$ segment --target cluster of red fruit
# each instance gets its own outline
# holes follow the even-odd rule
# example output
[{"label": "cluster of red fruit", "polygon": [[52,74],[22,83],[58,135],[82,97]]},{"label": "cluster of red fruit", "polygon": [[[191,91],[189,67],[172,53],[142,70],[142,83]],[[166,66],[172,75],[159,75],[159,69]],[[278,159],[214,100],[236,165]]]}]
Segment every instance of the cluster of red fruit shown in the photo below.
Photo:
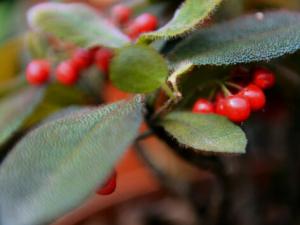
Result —
[{"label": "cluster of red fruit", "polygon": [[[104,74],[108,74],[110,62],[113,56],[113,51],[106,48],[95,47],[90,49],[79,49],[74,52],[71,58],[60,63],[57,66],[54,73],[57,81],[62,84],[67,85],[74,85],[80,77],[81,72],[89,67],[94,63]],[[111,12],[112,22],[125,29],[124,32],[133,40],[137,38],[141,33],[152,31],[157,28],[158,22],[156,17],[148,13],[142,14],[133,20],[131,22],[130,18],[132,14],[131,8],[121,4],[120,4],[113,7]],[[51,66],[49,61],[45,59],[32,60],[27,66],[26,73],[26,77],[29,83],[35,85],[42,85],[50,80]]]},{"label": "cluster of red fruit", "polygon": [[243,87],[238,85],[239,84],[233,85],[240,90],[236,94],[232,94],[225,86],[223,87],[224,93],[217,93],[214,103],[206,99],[201,98],[196,101],[193,108],[193,112],[198,113],[215,113],[226,117],[230,120],[234,122],[242,122],[246,120],[250,117],[251,111],[257,111],[262,109],[265,105],[266,101],[266,97],[263,91],[265,89],[271,88],[275,83],[275,78],[274,74],[270,70],[263,68],[258,68],[253,72],[250,83]]}]

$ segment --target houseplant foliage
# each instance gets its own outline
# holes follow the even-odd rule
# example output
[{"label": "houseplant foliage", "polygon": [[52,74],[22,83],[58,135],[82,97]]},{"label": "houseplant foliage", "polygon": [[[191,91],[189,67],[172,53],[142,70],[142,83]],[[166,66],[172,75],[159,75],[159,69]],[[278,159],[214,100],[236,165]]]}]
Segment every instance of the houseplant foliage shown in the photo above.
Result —
[{"label": "houseplant foliage", "polygon": [[[54,50],[58,42],[67,53],[68,45],[84,48],[93,48],[99,46],[113,49],[115,55],[112,60],[109,71],[109,76],[114,86],[126,92],[134,94],[131,98],[111,104],[100,104],[98,94],[101,90],[101,74],[95,73],[93,69],[85,71],[75,89],[59,85],[51,81],[38,87],[29,85],[22,78],[16,78],[12,84],[1,89],[0,116],[0,148],[4,155],[0,170],[0,225],[35,225],[49,223],[78,206],[102,184],[129,146],[145,136],[138,131],[143,122],[147,123],[152,134],[164,139],[166,136],[184,151],[192,152],[197,157],[203,153],[217,156],[225,154],[242,154],[246,153],[247,139],[241,126],[218,114],[194,113],[187,109],[189,95],[181,83],[183,79],[198,71],[204,66],[229,66],[248,63],[262,63],[297,51],[300,47],[300,14],[295,12],[279,11],[251,14],[220,23],[209,21],[222,5],[222,0],[186,0],[179,6],[171,19],[155,31],[146,32],[135,38],[131,38],[97,11],[84,4],[44,3],[31,7],[27,15],[30,32],[26,40],[33,58],[50,58],[56,65],[64,56]],[[57,103],[48,97],[57,93],[57,86],[67,99],[73,94],[90,100],[89,104],[76,96],[70,103]],[[196,80],[198,86],[216,79],[212,74],[197,74],[204,77]],[[157,107],[157,98],[164,95],[164,102]],[[193,85],[187,89],[193,94],[197,88]],[[78,105],[69,107],[72,102]],[[158,16],[163,19],[164,14]]]}]

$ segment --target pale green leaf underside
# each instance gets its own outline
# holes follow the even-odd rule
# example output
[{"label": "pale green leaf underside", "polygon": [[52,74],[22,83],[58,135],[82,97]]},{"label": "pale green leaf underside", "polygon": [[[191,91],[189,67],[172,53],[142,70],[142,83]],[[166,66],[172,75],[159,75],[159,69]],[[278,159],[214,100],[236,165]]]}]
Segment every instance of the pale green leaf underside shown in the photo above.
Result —
[{"label": "pale green leaf underside", "polygon": [[243,17],[208,28],[199,31],[184,40],[174,49],[169,56],[170,61],[174,63],[179,63],[182,61],[189,61],[196,65],[225,65],[243,63],[247,63],[257,61],[269,60],[290,53],[297,51],[300,47],[300,14],[286,11],[277,11],[257,14]]},{"label": "pale green leaf underside", "polygon": [[138,128],[141,122],[142,116],[143,101],[141,96],[137,96],[132,100],[118,103],[94,109],[83,109],[72,113],[68,116],[63,115],[60,119],[54,120],[38,127],[21,140],[12,151],[1,166],[0,175],[0,225],[34,225],[47,224],[80,204],[89,196],[94,193],[95,189],[104,182],[115,164],[138,133]]},{"label": "pale green leaf underside", "polygon": [[110,75],[113,83],[120,89],[127,92],[140,93],[145,93],[153,91],[162,85],[165,81],[168,75],[168,66],[166,62],[163,57],[159,54],[152,48],[145,45],[134,45],[126,47],[119,50],[116,55],[113,59],[110,68]]},{"label": "pale green leaf underside", "polygon": [[194,28],[210,15],[210,14],[222,0],[186,0],[182,5],[175,13],[174,17],[163,27],[156,31],[143,34],[140,38],[140,41],[149,40],[153,40],[163,38],[168,39],[176,36],[181,35],[193,29]]},{"label": "pale green leaf underside", "polygon": [[100,45],[113,48],[117,48],[125,45],[130,42],[127,36],[120,31],[112,24],[107,21],[94,10],[86,5],[77,3],[72,4],[56,3],[44,3],[36,5],[29,10],[27,17],[31,27],[37,30],[57,37],[65,41],[70,42],[82,47],[91,47]]},{"label": "pale green leaf underside", "polygon": [[188,112],[174,112],[166,116],[160,123],[167,132],[179,142],[179,144],[199,150],[208,152],[223,153],[244,153],[246,147],[247,141],[244,132],[237,126],[232,123],[224,117],[216,115],[210,114],[196,114]]},{"label": "pale green leaf underside", "polygon": [[42,99],[44,91],[44,88],[40,88],[28,87],[30,88],[25,88],[18,92],[14,94],[1,99],[0,104],[0,145],[4,144],[7,139],[10,138],[13,133],[22,125],[25,120],[34,110],[38,104]]}]

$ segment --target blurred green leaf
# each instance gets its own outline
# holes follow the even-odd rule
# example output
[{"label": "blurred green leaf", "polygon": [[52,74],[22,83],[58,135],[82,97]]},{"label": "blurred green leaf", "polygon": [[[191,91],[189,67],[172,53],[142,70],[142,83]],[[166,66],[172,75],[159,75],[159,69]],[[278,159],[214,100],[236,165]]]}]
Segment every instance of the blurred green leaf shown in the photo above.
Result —
[{"label": "blurred green leaf", "polygon": [[14,78],[4,82],[0,82],[0,97],[2,97],[6,95],[7,94],[11,93],[20,89],[26,85],[27,85],[27,80],[26,82],[25,76],[21,75],[15,77]]},{"label": "blurred green leaf", "polygon": [[268,60],[288,54],[297,51],[300,47],[300,14],[284,11],[279,11],[275,12],[269,12],[264,14],[260,13],[253,15],[243,17],[208,28],[195,33],[180,43],[176,47],[168,57],[174,63],[179,63],[182,61],[189,61],[196,65],[225,65],[251,62],[256,61]]},{"label": "blurred green leaf", "polygon": [[83,109],[38,127],[22,139],[7,157],[1,166],[0,175],[0,221],[2,225],[34,225],[47,224],[80,204],[90,196],[105,180],[130,143],[137,136],[142,117],[143,100],[140,95],[133,99],[93,109]]},{"label": "blurred green leaf", "polygon": [[138,40],[142,42],[145,41],[158,39],[163,38],[171,38],[185,33],[192,30],[196,26],[209,16],[209,15],[216,7],[222,0],[186,0],[182,5],[176,12],[174,16],[171,21],[157,31],[146,33],[142,35]]},{"label": "blurred green leaf", "polygon": [[51,114],[71,105],[80,105],[87,104],[89,99],[85,93],[75,87],[71,86],[64,86],[57,84],[53,84],[48,86],[47,90],[45,91],[45,95],[43,101],[39,105],[33,114],[26,119],[24,126],[26,128],[33,126]]},{"label": "blurred green leaf", "polygon": [[150,92],[156,89],[162,85],[165,81],[168,75],[168,67],[165,61],[161,55],[156,52],[153,48],[143,45],[135,45],[122,48],[118,51],[116,56],[112,60],[110,71],[110,75],[113,83],[120,89],[127,92],[142,93]]},{"label": "blurred green leaf", "polygon": [[21,57],[20,56],[22,52],[23,43],[23,39],[20,37],[16,38],[13,38],[8,40],[0,45],[0,83],[4,81],[7,81],[15,77],[19,73],[21,61]]},{"label": "blurred green leaf", "polygon": [[0,106],[0,145],[4,144],[18,128],[22,127],[21,126],[28,116],[32,115],[31,114],[40,102],[43,96],[44,90],[43,88],[38,88],[30,87],[26,88],[3,99],[1,99]]},{"label": "blurred green leaf", "polygon": [[187,112],[173,112],[168,115],[160,121],[160,125],[173,137],[181,144],[201,151],[220,153],[245,153],[245,150],[247,142],[244,132],[238,127],[224,117],[216,115],[210,114],[198,114]]},{"label": "blurred green leaf", "polygon": [[31,8],[28,13],[28,21],[31,27],[37,30],[57,37],[67,42],[70,42],[82,47],[91,47],[100,45],[113,48],[117,48],[125,45],[129,43],[128,37],[118,30],[114,25],[107,21],[102,17],[93,9],[84,4],[71,4],[57,3],[51,2],[53,3],[45,3],[39,4]]}]

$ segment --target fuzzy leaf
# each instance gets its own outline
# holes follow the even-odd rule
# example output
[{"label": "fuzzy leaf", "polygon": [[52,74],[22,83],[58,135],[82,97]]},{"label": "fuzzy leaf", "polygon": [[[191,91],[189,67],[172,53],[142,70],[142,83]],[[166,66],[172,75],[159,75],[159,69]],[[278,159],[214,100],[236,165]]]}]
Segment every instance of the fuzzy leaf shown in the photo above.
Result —
[{"label": "fuzzy leaf", "polygon": [[27,117],[29,117],[43,97],[44,89],[40,88],[33,88],[29,87],[31,88],[26,88],[15,94],[6,97],[1,99],[0,106],[0,145],[4,144],[7,139],[11,137],[11,136],[23,123]]},{"label": "fuzzy leaf", "polygon": [[192,148],[203,151],[219,153],[244,153],[245,151],[247,141],[244,132],[237,126],[232,123],[224,117],[216,115],[210,114],[198,114],[187,112],[174,112],[166,116],[160,123],[167,132],[176,139],[179,143]]},{"label": "fuzzy leaf", "polygon": [[143,34],[138,41],[145,41],[159,39],[163,38],[168,39],[176,36],[181,35],[191,30],[206,19],[222,0],[186,0],[182,5],[176,12],[172,20],[168,22],[165,26],[156,31]]},{"label": "fuzzy leaf", "polygon": [[295,52],[300,48],[300,14],[284,11],[279,11],[275,12],[270,12],[263,14],[258,14],[247,16],[207,28],[195,33],[180,43],[170,55],[169,59],[175,63],[183,61],[189,61],[196,65],[225,65],[267,60],[282,56],[282,55]]},{"label": "fuzzy leaf", "polygon": [[112,24],[107,21],[94,10],[86,5],[76,3],[72,4],[56,3],[44,3],[36,5],[29,10],[27,17],[31,27],[45,33],[53,35],[65,41],[74,43],[82,47],[90,47],[99,45],[114,48],[120,47],[129,43],[129,39]]},{"label": "fuzzy leaf", "polygon": [[112,61],[110,73],[113,83],[120,89],[127,92],[140,93],[145,93],[150,92],[156,89],[162,85],[165,81],[168,75],[168,67],[164,59],[154,49],[144,45],[135,45],[122,48],[119,51]]},{"label": "fuzzy leaf", "polygon": [[0,171],[0,225],[34,225],[47,224],[80,204],[95,192],[98,186],[103,184],[115,164],[138,133],[138,128],[141,122],[142,116],[143,101],[140,95],[131,100],[127,102],[122,101],[114,104],[94,109],[84,109],[71,113],[67,116],[63,115],[60,119],[53,120],[40,126],[31,132],[20,141],[4,161]]}]

